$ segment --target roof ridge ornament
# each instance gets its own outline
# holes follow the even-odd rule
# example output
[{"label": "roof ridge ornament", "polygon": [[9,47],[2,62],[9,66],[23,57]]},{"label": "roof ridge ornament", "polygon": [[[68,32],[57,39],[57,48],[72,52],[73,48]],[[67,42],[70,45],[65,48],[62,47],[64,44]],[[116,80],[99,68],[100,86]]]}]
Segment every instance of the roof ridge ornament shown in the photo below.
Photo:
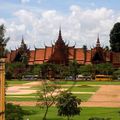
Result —
[{"label": "roof ridge ornament", "polygon": [[100,45],[101,47],[99,38],[99,34],[98,32],[97,42],[96,43],[96,47],[100,47]]}]

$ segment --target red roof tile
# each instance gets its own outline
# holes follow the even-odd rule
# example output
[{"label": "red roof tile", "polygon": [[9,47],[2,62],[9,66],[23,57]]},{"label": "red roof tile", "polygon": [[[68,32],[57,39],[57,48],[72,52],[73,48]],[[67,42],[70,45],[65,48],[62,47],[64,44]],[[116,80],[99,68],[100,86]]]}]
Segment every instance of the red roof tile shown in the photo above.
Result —
[{"label": "red roof tile", "polygon": [[46,47],[46,50],[45,53],[46,51],[45,58],[47,60],[51,57],[52,51],[52,47]]},{"label": "red roof tile", "polygon": [[113,64],[118,63],[120,64],[120,52],[118,53],[113,52],[112,55],[112,60]]},{"label": "red roof tile", "polygon": [[75,55],[74,51],[75,51],[74,47],[69,47],[68,49],[69,57],[68,55],[69,60],[73,60],[74,58],[74,53]]},{"label": "red roof tile", "polygon": [[31,50],[30,53],[29,58],[29,62],[34,62],[35,50]]},{"label": "red roof tile", "polygon": [[35,54],[35,61],[41,60],[45,60],[44,59],[45,55],[44,57],[45,51],[45,49],[36,49]]},{"label": "red roof tile", "polygon": [[82,48],[78,48],[74,50],[76,50],[75,54],[76,52],[76,60],[79,61],[77,60],[82,61],[84,61],[84,52]]},{"label": "red roof tile", "polygon": [[91,61],[91,50],[87,50],[86,55],[86,65],[88,61],[89,64]]}]

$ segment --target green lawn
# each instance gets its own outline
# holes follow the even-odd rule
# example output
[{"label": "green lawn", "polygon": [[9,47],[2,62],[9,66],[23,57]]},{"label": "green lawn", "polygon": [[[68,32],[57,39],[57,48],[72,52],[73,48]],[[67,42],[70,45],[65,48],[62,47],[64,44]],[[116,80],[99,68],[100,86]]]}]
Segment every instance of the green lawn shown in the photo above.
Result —
[{"label": "green lawn", "polygon": [[6,96],[36,96],[37,94],[38,93],[33,93],[31,94],[17,94],[19,95],[15,94],[9,94]]},{"label": "green lawn", "polygon": [[71,91],[72,92],[96,92],[99,88],[99,86],[93,86],[84,85],[80,86],[76,86],[68,87],[63,87]]},{"label": "green lawn", "polygon": [[7,80],[7,85],[9,86],[17,84],[22,84],[27,83],[32,81],[28,81],[18,80]]},{"label": "green lawn", "polygon": [[[70,120],[87,120],[91,117],[98,117],[111,118],[111,120],[120,120],[120,116],[118,112],[119,110],[120,112],[120,109],[118,108],[106,108],[90,107],[86,107],[82,108],[82,110],[80,116],[78,116],[72,117],[74,118]],[[25,119],[29,118],[29,120],[42,120],[43,115],[44,113],[44,109],[41,109],[37,107],[23,107],[24,110],[28,111],[29,115],[24,116],[24,120],[27,120]],[[46,120],[68,120],[64,117],[57,116],[57,108],[53,107],[49,109],[47,117],[48,119]]]},{"label": "green lawn", "polygon": [[91,94],[73,94],[82,100],[82,102],[84,102],[88,101],[88,99],[93,95]]},{"label": "green lawn", "polygon": [[[6,99],[8,101],[37,101],[37,97],[35,96],[24,96],[18,97],[11,95],[13,96],[7,96]],[[87,101],[91,96],[91,94],[73,94],[82,100],[83,101]],[[20,95],[19,94],[19,96],[20,96]]]},{"label": "green lawn", "polygon": [[6,101],[37,101],[37,98],[35,97],[30,97],[28,98],[24,96],[25,97],[12,97],[8,96],[10,97],[6,97]]},{"label": "green lawn", "polygon": [[59,81],[54,83],[59,84],[63,84],[70,85],[68,84],[72,85],[70,84],[83,85],[120,85],[120,81]]},{"label": "green lawn", "polygon": [[[70,85],[68,84],[72,85],[70,84],[84,85],[120,85],[120,81],[59,81],[55,80],[57,81],[53,83],[59,84],[63,84]],[[22,84],[30,82],[34,82],[32,81],[26,81],[20,80],[22,81],[18,80],[7,80],[7,84],[10,85],[18,84]]]}]

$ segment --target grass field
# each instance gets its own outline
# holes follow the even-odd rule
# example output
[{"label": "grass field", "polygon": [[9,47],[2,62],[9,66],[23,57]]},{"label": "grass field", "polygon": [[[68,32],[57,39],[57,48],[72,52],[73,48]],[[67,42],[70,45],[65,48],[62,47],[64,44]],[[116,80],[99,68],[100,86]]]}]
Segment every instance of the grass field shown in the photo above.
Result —
[{"label": "grass field", "polygon": [[17,85],[20,84],[29,83],[30,81],[17,80],[7,80],[7,85],[9,86],[17,84]]},{"label": "grass field", "polygon": [[[97,86],[93,86],[84,85],[80,86],[76,86],[68,87],[64,87],[65,88],[71,91],[72,92],[94,92],[98,90],[100,88]],[[63,87],[62,87],[62,88],[63,88]]]},{"label": "grass field", "polygon": [[120,81],[60,81],[58,82],[54,82],[57,84],[64,84],[69,85],[73,84],[80,85],[120,85]]},{"label": "grass field", "polygon": [[[72,117],[74,118],[70,120],[87,120],[91,117],[98,117],[103,118],[101,117],[107,118],[111,118],[111,120],[120,120],[120,116],[118,112],[119,110],[120,112],[120,109],[118,108],[106,108],[90,107],[83,107],[80,115],[78,116]],[[29,120],[42,120],[42,118],[44,114],[44,109],[41,109],[37,107],[23,107],[24,110],[28,111],[29,115],[25,115],[24,118],[24,120],[27,120],[25,119],[29,118]],[[47,117],[48,119],[46,120],[66,120],[66,118],[64,117],[57,116],[57,108],[53,107],[49,109]]]},{"label": "grass field", "polygon": [[[18,97],[14,96],[7,96],[6,99],[8,101],[37,101],[37,97],[35,96],[21,96],[20,98],[20,94]],[[87,101],[91,96],[91,94],[73,94],[82,100],[83,101]]]},{"label": "grass field", "polygon": [[[70,84],[84,85],[120,85],[120,81],[59,81],[54,83],[59,84],[63,84],[70,85],[68,84],[72,85]],[[22,81],[18,80],[7,80],[7,84],[9,85],[22,84],[30,82],[34,82],[32,81],[26,81],[20,80]]]},{"label": "grass field", "polygon": [[[74,95],[75,95],[83,101],[87,101],[92,95],[91,93],[89,95],[88,92],[96,92],[99,88],[99,86],[90,86],[93,85],[120,85],[120,81],[109,82],[105,81],[106,82],[100,81],[102,82],[90,81],[81,81],[77,82],[69,81],[59,81],[61,82],[56,82],[54,83],[62,86],[63,89],[64,88],[70,89],[73,92],[87,92],[83,94],[74,93]],[[76,116],[71,119],[72,120],[88,120],[90,117],[111,118],[110,120],[120,120],[120,114],[118,113],[120,110],[120,108],[112,108],[94,107],[83,107],[81,112],[80,116]],[[24,120],[27,120],[25,119],[29,118],[29,120],[42,120],[42,118],[44,114],[44,109],[41,109],[37,107],[24,106],[23,108],[28,114],[24,116]],[[32,93],[34,94],[20,95],[7,95],[7,101],[35,101],[37,100],[36,95],[36,93]],[[53,107],[49,110],[47,117],[48,119],[46,120],[65,120],[68,119],[63,117],[57,116],[57,108]],[[30,82],[32,81],[7,81],[8,85],[9,86],[13,86],[17,84],[18,85]],[[38,86],[33,86],[30,88],[28,89],[33,89],[37,90],[39,89]],[[61,85],[69,85],[67,86],[63,86]],[[75,85],[80,85],[78,86],[73,86]],[[50,83],[51,85],[51,82]]]}]

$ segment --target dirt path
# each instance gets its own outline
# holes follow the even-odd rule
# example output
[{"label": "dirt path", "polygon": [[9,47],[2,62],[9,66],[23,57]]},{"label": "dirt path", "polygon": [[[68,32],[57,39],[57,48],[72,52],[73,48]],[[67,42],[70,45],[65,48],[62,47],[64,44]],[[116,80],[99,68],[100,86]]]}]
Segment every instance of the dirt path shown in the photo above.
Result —
[{"label": "dirt path", "polygon": [[[90,107],[119,107],[120,109],[120,85],[101,85],[98,91],[94,93],[90,93],[93,94],[91,98],[86,102],[82,102],[81,105],[81,106]],[[32,90],[28,89],[31,88],[33,86],[37,86],[41,84],[40,82],[30,82],[32,83],[27,83],[20,86],[21,85],[17,86],[9,87],[7,91],[7,94],[12,94],[13,96],[13,94],[17,95],[22,94],[29,94],[37,92],[35,91],[37,90]],[[21,105],[22,106],[35,106],[36,104],[36,102],[32,101],[19,102],[15,101],[13,102],[12,100],[12,103]],[[76,93],[78,94],[82,94],[82,92],[76,92],[75,95]],[[89,94],[87,93],[85,92],[85,94]]]},{"label": "dirt path", "polygon": [[36,90],[29,89],[34,86],[40,86],[41,84],[40,80],[39,82],[34,81],[36,82],[34,82],[26,83],[21,85],[17,85],[8,87],[7,89],[7,93],[5,94],[10,95],[10,94],[14,95],[27,94],[37,93],[36,92]]},{"label": "dirt path", "polygon": [[98,91],[94,94],[92,96],[88,101],[88,102],[81,104],[84,106],[85,106],[92,107],[90,106],[99,107],[119,107],[120,109],[120,85],[115,86],[117,85],[102,85]]}]

